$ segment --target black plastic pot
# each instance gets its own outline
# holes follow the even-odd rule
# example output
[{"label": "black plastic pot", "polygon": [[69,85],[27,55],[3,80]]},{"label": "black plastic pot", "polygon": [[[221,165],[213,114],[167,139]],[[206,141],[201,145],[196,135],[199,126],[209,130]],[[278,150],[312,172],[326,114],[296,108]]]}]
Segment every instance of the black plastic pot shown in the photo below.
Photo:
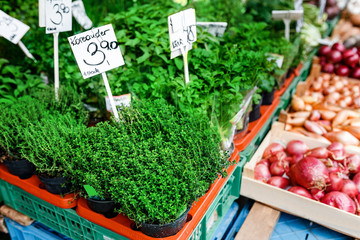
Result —
[{"label": "black plastic pot", "polygon": [[34,175],[35,167],[32,163],[25,159],[20,159],[22,160],[5,160],[4,163],[10,173],[14,175],[19,177],[21,179],[27,179],[33,176]]},{"label": "black plastic pot", "polygon": [[103,200],[91,198],[87,198],[87,204],[90,209],[95,212],[103,215],[107,218],[112,218],[117,216],[119,214],[114,211],[116,206],[115,202],[111,200]]},{"label": "black plastic pot", "polygon": [[184,226],[186,222],[187,216],[190,209],[189,207],[178,219],[171,223],[167,224],[160,225],[158,224],[151,224],[143,223],[140,229],[143,233],[151,237],[158,238],[162,238],[172,236],[178,233]]},{"label": "black plastic pot", "polygon": [[56,194],[65,194],[70,193],[71,187],[71,183],[67,181],[68,180],[64,177],[57,177],[53,178],[45,176],[38,176],[40,180],[44,185],[46,190],[51,193]]},{"label": "black plastic pot", "polygon": [[271,105],[273,101],[274,98],[275,88],[270,92],[263,92],[262,95],[262,105]]},{"label": "black plastic pot", "polygon": [[253,104],[252,106],[252,110],[249,115],[249,122],[252,122],[258,120],[261,116],[260,107],[261,109],[262,102],[262,98],[258,104]]}]

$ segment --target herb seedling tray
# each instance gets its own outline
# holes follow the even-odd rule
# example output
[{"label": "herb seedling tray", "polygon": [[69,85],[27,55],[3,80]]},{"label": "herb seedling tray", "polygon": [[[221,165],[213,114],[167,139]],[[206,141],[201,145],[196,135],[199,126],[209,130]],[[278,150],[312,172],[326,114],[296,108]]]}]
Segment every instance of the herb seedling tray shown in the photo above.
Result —
[{"label": "herb seedling tray", "polygon": [[[254,179],[254,169],[257,162],[261,160],[263,152],[268,145],[273,142],[281,142],[285,144],[294,139],[303,141],[309,146],[313,148],[323,146],[325,147],[329,145],[315,139],[284,131],[279,128],[279,124],[275,122],[272,127],[272,129],[265,138],[250,161],[244,166],[244,170],[242,178],[241,195],[248,197],[280,210],[315,222],[326,227],[351,236],[359,238],[360,234],[358,227],[360,223],[360,216],[346,212],[311,199],[306,198],[293,193],[270,185]],[[348,147],[345,150],[350,153],[360,153],[360,148]]]},{"label": "herb seedling tray", "polygon": [[71,208],[76,207],[77,201],[75,198],[75,194],[73,193],[62,196],[53,194],[40,187],[41,183],[37,176],[35,175],[28,179],[23,180],[16,176],[9,173],[5,165],[1,164],[0,167],[0,178],[9,183],[18,187],[35,196],[39,198],[60,208]]},{"label": "herb seedling tray", "polygon": [[[245,160],[240,162],[239,155],[236,150],[232,156],[232,159],[236,158],[237,164],[229,167],[227,171],[229,177],[217,179],[211,186],[208,192],[196,202],[195,202],[188,214],[187,221],[183,229],[175,235],[165,239],[174,240],[191,239],[195,240],[202,239],[208,239],[215,230],[221,217],[224,215],[235,199],[239,197],[241,173]],[[119,214],[117,217],[109,219],[100,214],[96,213],[89,209],[85,199],[81,198],[78,202],[78,205],[76,211],[78,215],[94,223],[126,238],[136,240],[149,240],[154,238],[144,235],[141,231],[137,230],[134,223],[124,215]]]}]

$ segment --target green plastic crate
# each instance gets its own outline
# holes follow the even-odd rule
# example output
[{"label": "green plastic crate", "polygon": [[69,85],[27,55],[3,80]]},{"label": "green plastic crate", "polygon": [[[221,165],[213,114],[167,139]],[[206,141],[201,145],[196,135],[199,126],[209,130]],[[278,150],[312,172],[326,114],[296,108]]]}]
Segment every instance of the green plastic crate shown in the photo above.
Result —
[{"label": "green plastic crate", "polygon": [[[58,232],[63,234],[75,240],[119,240],[128,239],[107,229],[93,223],[79,216],[74,209],[62,209],[44,201],[13,185],[1,179],[0,180],[0,192],[3,197],[4,203],[9,206],[51,228]],[[243,167],[246,162],[246,158],[242,157],[239,162],[214,200],[189,238],[191,240],[207,240],[211,238],[215,231],[218,225],[221,221],[233,202],[240,196],[240,186]]]}]

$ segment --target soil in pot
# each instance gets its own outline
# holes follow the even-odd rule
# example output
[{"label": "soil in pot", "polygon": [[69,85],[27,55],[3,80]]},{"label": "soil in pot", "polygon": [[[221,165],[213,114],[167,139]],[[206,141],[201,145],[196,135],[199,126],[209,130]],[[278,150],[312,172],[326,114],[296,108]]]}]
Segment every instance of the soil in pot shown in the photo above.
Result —
[{"label": "soil in pot", "polygon": [[34,175],[35,167],[32,163],[25,159],[15,160],[11,160],[7,159],[3,161],[5,162],[4,163],[10,173],[14,175],[19,177],[21,179],[27,179],[33,176]]},{"label": "soil in pot", "polygon": [[55,194],[65,194],[70,193],[71,189],[71,183],[67,181],[68,180],[64,177],[51,177],[44,175],[40,175],[42,176],[38,176],[40,180],[44,185],[45,189],[49,192]]},{"label": "soil in pot", "polygon": [[275,88],[272,88],[274,89],[270,92],[263,92],[262,97],[262,105],[271,105],[273,101],[274,98]]},{"label": "soil in pot", "polygon": [[257,104],[253,104],[252,106],[252,110],[249,115],[249,122],[252,122],[258,120],[261,116],[261,114],[260,109],[262,104],[262,100]]},{"label": "soil in pot", "polygon": [[151,224],[143,223],[140,229],[143,233],[151,237],[158,238],[162,238],[172,236],[178,233],[184,226],[186,222],[188,213],[190,209],[189,207],[178,219],[171,223],[161,225],[157,224]]},{"label": "soil in pot", "polygon": [[113,218],[117,216],[118,214],[115,210],[116,205],[114,201],[110,200],[103,200],[99,198],[87,198],[87,204],[90,209],[95,212],[103,215],[107,218]]}]

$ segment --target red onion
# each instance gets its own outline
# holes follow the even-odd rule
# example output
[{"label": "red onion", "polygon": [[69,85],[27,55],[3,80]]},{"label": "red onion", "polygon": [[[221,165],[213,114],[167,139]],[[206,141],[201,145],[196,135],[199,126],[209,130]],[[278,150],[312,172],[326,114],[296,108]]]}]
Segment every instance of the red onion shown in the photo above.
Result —
[{"label": "red onion", "polygon": [[360,191],[360,173],[358,173],[352,178],[354,179],[352,179],[358,190],[359,193]]},{"label": "red onion", "polygon": [[341,190],[343,186],[343,182],[344,178],[343,179],[343,174],[339,172],[333,172],[329,173],[330,182],[326,190],[327,192],[336,191],[341,191]]},{"label": "red onion", "polygon": [[344,179],[343,182],[343,186],[341,190],[341,192],[345,193],[346,194],[351,198],[355,198],[358,194],[358,190],[356,185],[352,180],[348,179]]},{"label": "red onion", "polygon": [[342,54],[344,59],[348,58],[348,57],[352,56],[357,53],[357,51],[356,47],[353,48],[345,50]]},{"label": "red onion", "polygon": [[289,167],[289,166],[288,162],[284,161],[278,161],[280,160],[273,162],[270,167],[270,172],[272,175],[273,176],[282,176],[285,172],[287,167],[288,169]]},{"label": "red onion", "polygon": [[346,49],[344,45],[342,43],[338,42],[336,43],[332,46],[332,50],[336,50],[340,52],[344,52]]},{"label": "red onion", "polygon": [[278,161],[285,161],[287,160],[287,156],[285,152],[277,152],[276,154],[269,158],[270,163],[272,163]]},{"label": "red onion", "polygon": [[318,188],[314,188],[310,190],[312,196],[314,200],[319,201],[325,196],[325,192],[324,190],[316,189]]},{"label": "red onion", "polygon": [[258,163],[257,161],[257,166],[259,164],[263,164],[268,167],[270,166],[270,164],[268,160],[269,159],[261,159]]},{"label": "red onion", "polygon": [[343,161],[345,158],[345,149],[343,144],[339,142],[335,142],[333,143],[326,148],[330,151],[329,157],[334,160],[337,161]]},{"label": "red onion", "polygon": [[352,78],[360,79],[360,67],[357,67],[353,69],[351,75]]},{"label": "red onion", "polygon": [[321,190],[326,188],[327,182],[329,182],[329,178],[328,171],[326,167],[319,159],[312,157],[306,157],[301,160],[295,165],[295,172],[294,170],[296,182],[300,185],[308,189],[312,188],[316,188]]},{"label": "red onion", "polygon": [[261,181],[266,182],[270,179],[271,175],[271,174],[268,167],[263,164],[259,164],[255,166],[254,173],[254,178],[257,180]]},{"label": "red onion", "polygon": [[318,51],[318,55],[321,56],[325,56],[329,53],[330,53],[332,49],[331,48],[330,46],[324,45],[325,46],[321,46]]},{"label": "red onion", "polygon": [[284,152],[285,150],[283,146],[281,144],[277,143],[271,143],[265,150],[263,154],[263,158],[269,158],[274,155],[278,152]]},{"label": "red onion", "polygon": [[322,68],[326,63],[326,57],[324,56],[320,56],[319,58],[319,62]]},{"label": "red onion", "polygon": [[337,191],[327,193],[322,199],[321,202],[326,204],[337,208],[343,210],[347,211],[347,212],[355,214],[356,210],[356,206],[354,201],[347,195],[341,192]]},{"label": "red onion", "polygon": [[301,154],[305,154],[308,150],[309,149],[307,145],[302,141],[298,140],[292,140],[287,144],[286,151],[289,155]]},{"label": "red onion", "polygon": [[344,58],[344,61],[346,65],[352,68],[354,68],[357,64],[359,61],[359,56],[357,53],[353,55],[346,58]]},{"label": "red onion", "polygon": [[311,149],[306,155],[306,156],[313,157],[317,158],[324,159],[328,158],[329,154],[329,151],[324,147],[316,147],[318,148]]},{"label": "red onion", "polygon": [[331,52],[327,54],[327,61],[334,64],[337,63],[338,63],[342,60],[342,56],[341,52],[336,50],[332,50]]},{"label": "red onion", "polygon": [[359,172],[360,170],[360,155],[356,154],[353,154],[348,157],[346,161],[347,163],[347,168],[349,172],[350,173],[354,174]]},{"label": "red onion", "polygon": [[323,65],[321,71],[322,69],[322,72],[330,73],[334,73],[335,68],[333,64],[331,63],[327,63]]},{"label": "red onion", "polygon": [[310,194],[308,190],[302,187],[298,186],[294,186],[288,189],[288,191],[289,191],[302,196],[305,197],[312,199],[313,199],[312,195]]},{"label": "red onion", "polygon": [[278,176],[274,176],[270,178],[267,183],[273,186],[278,187],[283,189],[287,188],[290,184],[290,180],[286,178]]},{"label": "red onion", "polygon": [[335,70],[335,73],[340,76],[348,76],[350,72],[350,70],[347,66],[343,65],[338,65]]},{"label": "red onion", "polygon": [[302,154],[297,154],[293,155],[289,160],[290,164],[291,165],[295,164],[302,159],[304,155]]}]

